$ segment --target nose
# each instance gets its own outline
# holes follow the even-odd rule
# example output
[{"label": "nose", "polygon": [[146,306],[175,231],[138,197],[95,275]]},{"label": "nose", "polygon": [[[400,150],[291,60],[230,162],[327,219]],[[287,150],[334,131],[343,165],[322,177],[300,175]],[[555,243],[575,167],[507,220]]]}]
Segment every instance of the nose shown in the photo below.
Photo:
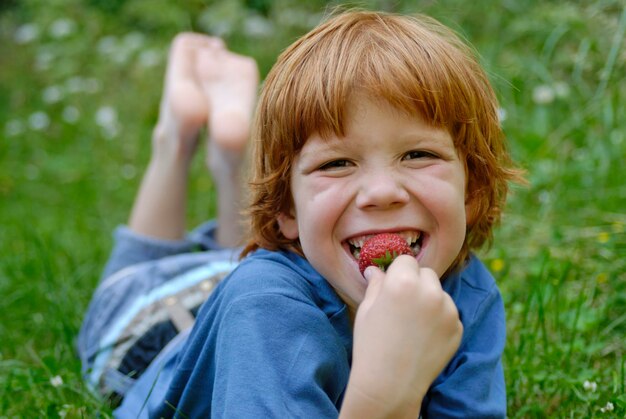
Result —
[{"label": "nose", "polygon": [[384,209],[405,204],[409,201],[410,197],[408,192],[401,181],[398,176],[388,170],[375,170],[368,173],[363,173],[361,177],[361,182],[359,192],[356,198],[356,205],[362,209]]}]

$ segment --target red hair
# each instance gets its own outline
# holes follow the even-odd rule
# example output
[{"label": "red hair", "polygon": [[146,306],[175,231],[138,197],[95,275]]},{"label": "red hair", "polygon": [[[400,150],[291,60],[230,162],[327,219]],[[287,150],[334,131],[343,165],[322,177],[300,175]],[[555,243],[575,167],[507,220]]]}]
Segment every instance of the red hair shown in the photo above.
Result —
[{"label": "red hair", "polygon": [[344,135],[348,100],[357,93],[385,101],[410,115],[419,115],[434,126],[447,129],[451,134],[460,158],[465,164],[467,175],[468,224],[465,242],[451,269],[457,268],[467,257],[470,250],[479,248],[492,237],[492,228],[499,220],[508,190],[508,181],[523,181],[521,171],[515,168],[509,157],[497,115],[498,103],[485,73],[477,61],[472,50],[450,30],[433,19],[425,16],[408,16],[366,11],[347,11],[332,17],[298,40],[282,53],[266,79],[260,97],[253,130],[253,155],[251,179],[250,238],[243,255],[258,248],[295,250],[302,253],[298,242],[285,238],[279,230],[277,214],[291,211],[293,203],[290,188],[291,165],[309,136],[314,133]]}]

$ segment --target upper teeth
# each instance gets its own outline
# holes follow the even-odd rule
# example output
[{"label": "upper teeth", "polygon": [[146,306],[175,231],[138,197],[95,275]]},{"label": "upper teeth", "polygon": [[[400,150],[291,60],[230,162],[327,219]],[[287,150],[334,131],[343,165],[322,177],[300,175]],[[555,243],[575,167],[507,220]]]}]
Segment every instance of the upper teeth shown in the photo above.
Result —
[{"label": "upper teeth", "polygon": [[[412,230],[410,231],[406,231],[395,233],[404,238],[409,246],[413,245],[419,238],[421,235],[421,233],[417,231]],[[363,245],[365,241],[374,236],[375,234],[370,235],[366,235],[353,238],[348,240],[349,244],[360,249]]]}]

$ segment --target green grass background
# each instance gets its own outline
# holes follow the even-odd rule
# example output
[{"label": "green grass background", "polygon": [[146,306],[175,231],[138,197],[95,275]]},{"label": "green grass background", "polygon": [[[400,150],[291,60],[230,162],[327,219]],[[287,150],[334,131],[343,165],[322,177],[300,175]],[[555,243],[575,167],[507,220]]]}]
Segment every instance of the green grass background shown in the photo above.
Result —
[{"label": "green grass background", "polygon": [[[255,57],[265,75],[278,52],[319,21],[327,4],[323,1],[267,0],[83,0],[2,0],[0,12],[0,417],[109,417],[110,408],[88,392],[83,384],[74,346],[81,319],[111,245],[111,229],[125,221],[149,154],[150,132],[156,116],[167,47],[176,32],[193,29],[223,36],[232,50]],[[622,0],[574,1],[505,0],[377,1],[359,3],[366,8],[429,13],[458,31],[477,48],[501,99],[503,122],[514,158],[528,171],[529,188],[516,187],[493,246],[481,254],[501,284],[508,316],[508,345],[504,356],[510,417],[626,417],[625,374],[626,330],[626,170],[626,10]],[[190,226],[212,214],[212,185],[198,158],[191,184]]]}]

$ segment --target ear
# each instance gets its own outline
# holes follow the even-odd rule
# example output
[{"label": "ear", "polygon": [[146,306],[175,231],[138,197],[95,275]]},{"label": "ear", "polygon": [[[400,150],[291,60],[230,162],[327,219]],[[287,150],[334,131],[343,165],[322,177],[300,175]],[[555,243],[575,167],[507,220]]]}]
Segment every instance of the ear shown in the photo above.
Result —
[{"label": "ear", "polygon": [[297,220],[295,216],[282,212],[277,215],[277,221],[281,232],[287,239],[294,240],[299,237],[299,233]]},{"label": "ear", "polygon": [[467,226],[473,225],[476,221],[478,217],[478,211],[479,209],[477,203],[477,197],[467,197],[465,204],[466,222]]}]

